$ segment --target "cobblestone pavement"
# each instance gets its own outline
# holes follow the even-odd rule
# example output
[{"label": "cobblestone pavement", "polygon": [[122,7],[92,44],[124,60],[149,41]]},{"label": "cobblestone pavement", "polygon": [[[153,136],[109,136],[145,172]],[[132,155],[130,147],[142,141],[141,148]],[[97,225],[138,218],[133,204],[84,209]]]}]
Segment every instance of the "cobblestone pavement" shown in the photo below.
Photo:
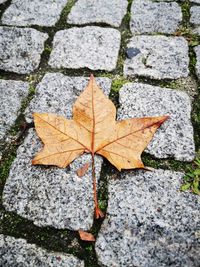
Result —
[{"label": "cobblestone pavement", "polygon": [[[1,17],[0,38],[0,155],[1,164],[0,193],[0,266],[5,267],[21,266],[84,267],[200,267],[200,197],[189,191],[183,192],[180,189],[187,168],[194,168],[195,157],[199,158],[200,138],[200,0],[170,0],[45,0],[0,0],[0,13]],[[66,170],[55,167],[31,166],[31,160],[42,144],[34,131],[32,112],[47,112],[56,113],[71,118],[72,105],[87,84],[90,73],[94,74],[99,85],[107,96],[111,97],[117,108],[117,119],[124,119],[134,117],[169,115],[170,119],[159,129],[143,154],[142,158],[146,166],[152,167],[154,171],[124,171],[120,173],[106,161],[99,157],[95,157],[98,183],[100,208],[107,214],[105,218],[98,221],[93,218],[92,168],[80,180],[75,171],[91,159],[88,154],[76,159]],[[79,229],[92,232],[96,238],[96,242],[88,243],[80,240],[78,233]]]}]

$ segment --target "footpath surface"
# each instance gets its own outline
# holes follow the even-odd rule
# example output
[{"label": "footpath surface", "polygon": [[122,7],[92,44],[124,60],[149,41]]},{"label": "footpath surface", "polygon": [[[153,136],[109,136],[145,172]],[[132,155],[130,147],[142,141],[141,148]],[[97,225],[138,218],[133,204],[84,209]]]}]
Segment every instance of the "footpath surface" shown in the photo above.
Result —
[{"label": "footpath surface", "polygon": [[[1,164],[0,193],[0,266],[61,267],[95,267],[99,266],[116,267],[200,267],[200,197],[188,191],[184,192],[180,190],[186,169],[194,166],[194,160],[199,151],[200,141],[200,0],[183,1],[117,0],[0,0],[1,23],[0,30],[0,155]],[[91,159],[89,155],[84,155],[74,161],[66,170],[55,167],[33,166],[31,160],[42,145],[35,132],[32,115],[33,112],[47,112],[59,114],[71,119],[72,105],[87,84],[90,73],[94,74],[99,85],[107,96],[111,97],[117,108],[117,116],[118,120],[135,117],[169,115],[170,119],[158,130],[142,157],[146,166],[154,168],[151,172],[136,170],[119,172],[101,157],[96,157],[96,173],[98,181],[100,207],[106,214],[105,218],[99,221],[94,220],[93,213],[92,168],[80,180],[75,171]],[[96,238],[96,242],[88,243],[80,240],[78,233],[79,229],[92,232]]]}]

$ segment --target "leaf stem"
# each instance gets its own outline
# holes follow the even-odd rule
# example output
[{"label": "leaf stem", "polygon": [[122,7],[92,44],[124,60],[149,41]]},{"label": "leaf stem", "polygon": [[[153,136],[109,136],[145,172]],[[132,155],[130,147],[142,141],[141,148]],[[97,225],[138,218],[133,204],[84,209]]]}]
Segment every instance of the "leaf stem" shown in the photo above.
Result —
[{"label": "leaf stem", "polygon": [[95,218],[98,219],[100,217],[104,217],[104,214],[103,213],[98,206],[97,190],[96,182],[95,167],[94,153],[92,153],[92,169],[93,185],[93,191],[94,197],[95,213]]}]

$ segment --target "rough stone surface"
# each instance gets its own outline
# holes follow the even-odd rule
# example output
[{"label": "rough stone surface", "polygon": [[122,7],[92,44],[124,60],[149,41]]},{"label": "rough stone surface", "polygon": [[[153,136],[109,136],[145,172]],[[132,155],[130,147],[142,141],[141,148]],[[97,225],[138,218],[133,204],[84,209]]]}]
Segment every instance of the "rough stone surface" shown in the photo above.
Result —
[{"label": "rough stone surface", "polygon": [[191,161],[195,158],[195,150],[193,136],[193,128],[190,120],[191,106],[190,100],[188,96],[185,92],[179,91],[172,89],[158,87],[140,83],[127,83],[120,91],[120,108],[118,111],[118,119],[125,119],[133,117],[147,117],[165,115],[169,115],[170,117],[158,130],[154,136],[153,140],[152,140],[145,151],[159,158],[175,157],[176,160]]},{"label": "rough stone surface", "polygon": [[200,4],[200,0],[190,0],[190,2],[198,4]]},{"label": "rough stone surface", "polygon": [[[27,122],[32,122],[33,118],[31,117],[33,112],[41,112],[55,113],[66,117],[71,119],[72,113],[72,105],[76,99],[84,89],[88,83],[89,79],[84,77],[69,77],[64,75],[60,73],[47,73],[37,87],[35,97],[33,98],[25,112],[25,115]],[[111,80],[107,78],[96,78],[97,82],[107,96],[109,94],[111,87]]]},{"label": "rough stone surface", "polygon": [[25,0],[12,0],[12,3],[4,13],[2,19],[3,24],[11,25],[24,26],[36,25],[45,26],[53,26],[58,20],[60,16],[62,10],[66,4],[67,4],[68,0],[31,0],[33,1]]},{"label": "rough stone surface", "polygon": [[193,35],[194,34],[200,35],[200,26],[195,28],[192,30]]},{"label": "rough stone surface", "polygon": [[31,73],[34,70],[39,66],[41,54],[44,48],[44,42],[47,40],[48,36],[46,33],[42,33],[34,29],[26,28],[2,27],[0,27],[0,69],[7,71],[14,72],[21,74]]},{"label": "rough stone surface", "polygon": [[0,0],[0,4],[2,4],[6,2],[8,0]]},{"label": "rough stone surface", "polygon": [[182,19],[181,7],[175,2],[167,3],[161,2],[163,3],[154,2],[143,0],[134,0],[131,9],[131,13],[130,28],[133,33],[165,33],[169,34],[175,32],[179,25]]},{"label": "rough stone surface", "polygon": [[179,191],[183,174],[184,173],[159,170],[152,172],[128,172],[123,174],[120,180],[111,181],[109,185],[109,198],[107,214],[106,218],[101,228],[96,244],[96,250],[99,262],[104,266],[126,267],[130,266],[151,267],[166,267],[170,266],[175,267],[199,267],[200,257],[199,235],[200,231],[200,198],[194,195],[189,192],[185,193]]},{"label": "rough stone surface", "polygon": [[103,28],[91,26],[80,28],[73,27],[67,30],[63,30],[56,33],[53,43],[53,50],[50,56],[49,65],[56,68],[71,68],[75,69],[82,68],[89,68],[93,70],[106,70],[110,71],[115,69],[117,62],[118,54],[120,46],[120,32],[117,30],[109,28]]},{"label": "rough stone surface", "polygon": [[33,244],[28,244],[25,239],[17,239],[13,237],[8,236],[0,235],[0,266],[9,267],[48,267],[84,267],[84,262],[80,260],[74,256],[68,254],[55,252],[49,252]]},{"label": "rough stone surface", "polygon": [[141,52],[131,58],[127,58],[125,61],[124,70],[124,76],[145,76],[150,77],[156,79],[163,79],[167,78],[172,79],[176,79],[182,77],[187,77],[189,72],[188,67],[189,62],[188,51],[188,45],[186,41],[183,37],[176,37],[154,36],[134,36],[130,41],[127,46],[128,49],[132,48],[141,50],[139,51]]},{"label": "rough stone surface", "polygon": [[196,67],[196,73],[199,79],[200,79],[200,45],[194,48],[196,55],[197,60]]},{"label": "rough stone surface", "polygon": [[19,110],[20,110],[22,100],[28,95],[28,92],[29,84],[25,82],[9,80],[0,80],[0,140],[4,138],[7,132],[14,123],[17,118]]},{"label": "rough stone surface", "polygon": [[128,3],[126,0],[109,0],[111,1],[103,0],[78,0],[78,2],[73,6],[69,15],[68,18],[67,22],[71,24],[77,24],[98,23],[105,23],[115,27],[119,27],[123,18],[126,13],[126,11]]},{"label": "rough stone surface", "polygon": [[199,27],[200,23],[200,6],[192,6],[190,10],[191,15],[190,19],[190,23],[195,24],[193,25],[198,25]]},{"label": "rough stone surface", "polygon": [[[76,175],[76,171],[87,162],[91,161],[90,155],[84,155],[75,160],[68,168],[62,169],[57,167],[53,167],[34,165],[31,162],[36,153],[40,150],[42,146],[33,128],[31,129],[23,144],[18,149],[17,156],[12,165],[9,176],[6,182],[3,193],[3,204],[6,210],[10,211],[14,211],[18,214],[33,221],[35,225],[42,226],[52,226],[59,229],[84,230],[88,230],[92,227],[93,220],[94,204],[93,199],[92,176],[91,166],[84,176],[80,178]],[[98,180],[100,173],[102,160],[100,157],[96,157],[96,175]]]},{"label": "rough stone surface", "polygon": [[[34,166],[30,163],[36,153],[41,148],[41,144],[33,129],[32,129],[21,147],[18,148],[17,156],[13,164],[3,192],[3,204],[7,210],[14,211],[24,217],[34,221],[35,224],[41,226],[50,225],[56,228],[66,228],[74,230],[82,229],[87,231],[92,226],[94,206],[93,201],[93,195],[91,167],[84,177],[80,178],[76,176],[76,170],[83,166],[86,162],[91,161],[90,155],[84,155],[73,162],[68,169],[61,169],[56,167]],[[26,112],[27,120],[30,122],[33,118],[31,116],[32,112],[44,112],[55,113],[71,118],[72,105],[77,97],[87,84],[88,79],[81,77],[68,77],[58,73],[45,74],[41,83],[38,85],[36,95]],[[111,82],[108,78],[98,78],[97,81],[104,90],[105,93],[109,94]],[[97,180],[99,177],[101,168],[102,158],[96,156],[96,164]]]}]

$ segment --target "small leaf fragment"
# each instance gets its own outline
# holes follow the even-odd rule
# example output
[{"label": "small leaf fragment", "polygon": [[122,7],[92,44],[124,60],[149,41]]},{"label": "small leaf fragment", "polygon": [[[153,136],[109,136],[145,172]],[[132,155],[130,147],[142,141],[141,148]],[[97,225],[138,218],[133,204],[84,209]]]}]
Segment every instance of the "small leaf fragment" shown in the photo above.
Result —
[{"label": "small leaf fragment", "polygon": [[95,241],[95,238],[92,234],[85,231],[80,230],[78,231],[79,233],[80,239],[84,241],[88,241],[91,242]]},{"label": "small leaf fragment", "polygon": [[76,171],[78,176],[79,177],[83,177],[86,173],[87,172],[90,165],[90,163],[88,162],[85,164],[80,168]]}]

